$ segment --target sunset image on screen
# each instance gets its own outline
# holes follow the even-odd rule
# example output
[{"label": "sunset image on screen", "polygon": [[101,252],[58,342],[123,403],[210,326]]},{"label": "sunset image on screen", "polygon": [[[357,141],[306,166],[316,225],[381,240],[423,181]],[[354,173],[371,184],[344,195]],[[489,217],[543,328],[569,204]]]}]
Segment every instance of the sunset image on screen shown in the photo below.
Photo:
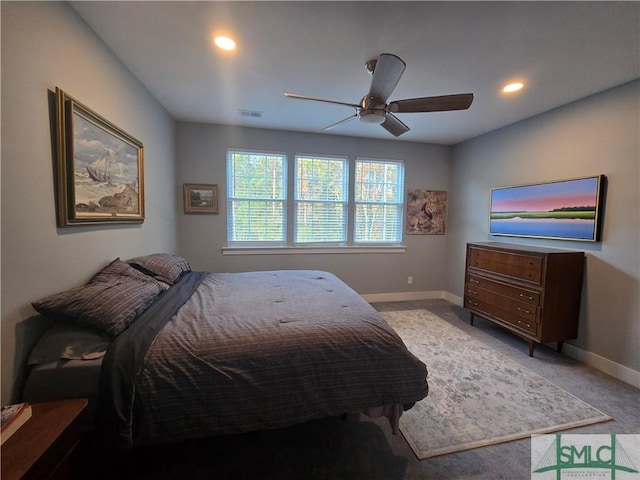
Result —
[{"label": "sunset image on screen", "polygon": [[547,211],[568,207],[596,207],[597,178],[588,178],[579,180],[517,187],[501,189],[497,189],[492,192],[492,212]]},{"label": "sunset image on screen", "polygon": [[530,185],[492,189],[491,198],[490,233],[495,234],[533,236],[559,238],[573,238],[591,240],[596,237],[596,221],[601,177],[586,178]]}]

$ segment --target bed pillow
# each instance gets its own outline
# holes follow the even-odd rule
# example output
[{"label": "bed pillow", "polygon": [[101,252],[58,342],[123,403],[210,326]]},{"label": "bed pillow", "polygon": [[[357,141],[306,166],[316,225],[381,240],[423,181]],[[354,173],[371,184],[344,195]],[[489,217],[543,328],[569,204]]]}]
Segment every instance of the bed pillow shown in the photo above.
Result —
[{"label": "bed pillow", "polygon": [[149,282],[153,283],[155,280],[146,275],[127,263],[122,261],[118,257],[108,265],[92,277],[88,283],[95,283],[100,282],[104,283],[117,282],[127,282],[134,281]]},{"label": "bed pillow", "polygon": [[106,267],[95,275],[88,283],[105,282],[103,283],[115,282],[126,282],[136,280],[146,282],[156,283],[163,292],[171,286],[171,284],[159,277],[155,279],[153,276],[141,271],[133,266],[117,258]]},{"label": "bed pillow", "polygon": [[174,284],[181,278],[184,273],[192,271],[190,265],[186,259],[177,255],[162,253],[157,253],[134,258],[127,260],[127,263],[138,270],[159,280]]},{"label": "bed pillow", "polygon": [[33,307],[40,313],[49,317],[73,322],[86,327],[95,328],[113,337],[125,330],[136,317],[149,307],[163,290],[157,281],[137,271],[125,263],[116,259],[91,279],[89,283],[52,295],[33,303]]},{"label": "bed pillow", "polygon": [[104,357],[111,338],[104,333],[94,329],[83,328],[71,323],[57,321],[45,332],[33,348],[28,359],[28,365],[42,364],[62,360],[91,360]]}]

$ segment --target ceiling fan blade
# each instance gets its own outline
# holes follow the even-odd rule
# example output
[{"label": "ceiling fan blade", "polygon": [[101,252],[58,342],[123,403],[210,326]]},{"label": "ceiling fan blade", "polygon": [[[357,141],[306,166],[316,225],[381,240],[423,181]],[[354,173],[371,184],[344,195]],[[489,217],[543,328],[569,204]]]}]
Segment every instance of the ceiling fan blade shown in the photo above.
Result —
[{"label": "ceiling fan blade", "polygon": [[401,77],[406,67],[405,62],[394,54],[383,53],[377,59],[375,66],[369,94],[381,100],[385,103],[395,88]]},{"label": "ceiling fan blade", "polygon": [[397,137],[405,133],[410,130],[409,127],[402,122],[396,117],[390,113],[386,113],[385,121],[380,125],[388,131],[393,135]]},{"label": "ceiling fan blade", "polygon": [[339,121],[329,125],[323,128],[322,130],[329,130],[343,123],[345,123],[357,117],[359,115],[356,113],[352,115]]},{"label": "ceiling fan blade", "polygon": [[288,98],[304,100],[321,102],[342,105],[347,106],[355,108],[359,108],[360,106],[356,104],[337,101],[323,99],[295,94],[289,93],[284,93],[283,95]]},{"label": "ceiling fan blade", "polygon": [[388,112],[399,113],[422,112],[428,112],[447,111],[468,109],[474,98],[474,94],[470,93],[459,94],[408,99],[391,102],[388,107]]}]

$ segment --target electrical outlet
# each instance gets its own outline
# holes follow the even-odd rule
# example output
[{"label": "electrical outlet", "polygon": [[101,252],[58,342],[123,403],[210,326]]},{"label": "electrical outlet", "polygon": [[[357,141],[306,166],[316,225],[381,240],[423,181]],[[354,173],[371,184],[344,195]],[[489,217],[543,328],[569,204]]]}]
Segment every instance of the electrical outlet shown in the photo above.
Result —
[{"label": "electrical outlet", "polygon": [[411,285],[413,282],[413,278],[412,276],[408,276],[407,280],[407,284]]}]

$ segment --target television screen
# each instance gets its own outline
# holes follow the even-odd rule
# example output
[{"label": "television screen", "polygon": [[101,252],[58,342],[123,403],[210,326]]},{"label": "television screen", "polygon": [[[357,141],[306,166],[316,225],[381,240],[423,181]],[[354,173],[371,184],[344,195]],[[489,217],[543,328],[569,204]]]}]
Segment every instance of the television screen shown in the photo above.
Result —
[{"label": "television screen", "polygon": [[599,241],[600,235],[605,176],[600,175],[589,177],[491,189],[490,226],[490,234],[495,235],[528,237],[585,241]]}]

